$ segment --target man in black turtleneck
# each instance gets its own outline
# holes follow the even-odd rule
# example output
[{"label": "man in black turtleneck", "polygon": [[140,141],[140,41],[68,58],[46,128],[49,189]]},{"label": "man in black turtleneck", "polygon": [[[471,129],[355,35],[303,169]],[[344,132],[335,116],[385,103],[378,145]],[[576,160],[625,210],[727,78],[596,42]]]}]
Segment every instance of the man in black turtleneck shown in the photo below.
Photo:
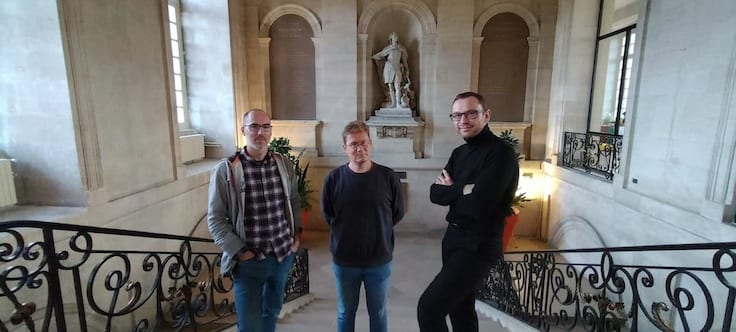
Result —
[{"label": "man in black turtleneck", "polygon": [[485,106],[483,96],[473,92],[466,92],[455,96],[450,116],[456,130],[466,142],[453,151],[447,164],[430,189],[430,199],[433,203],[450,207],[446,219],[448,226],[442,242],[442,268],[421,296],[418,305],[418,318],[420,331],[449,331],[444,318],[449,315],[454,332],[478,331],[478,321],[474,306],[476,291],[487,275],[491,267],[503,261],[502,238],[505,217],[509,214],[518,183],[519,169],[518,162],[513,148],[491,132],[487,125],[492,112]]}]

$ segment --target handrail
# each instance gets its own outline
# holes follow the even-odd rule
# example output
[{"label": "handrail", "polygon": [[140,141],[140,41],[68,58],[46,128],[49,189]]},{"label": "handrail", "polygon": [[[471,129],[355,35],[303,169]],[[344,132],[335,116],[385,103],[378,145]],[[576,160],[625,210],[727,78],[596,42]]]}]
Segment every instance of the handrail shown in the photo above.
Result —
[{"label": "handrail", "polygon": [[164,239],[182,240],[186,240],[198,242],[213,242],[212,239],[192,237],[177,235],[165,234],[142,231],[136,231],[132,230],[108,228],[93,226],[78,225],[61,223],[44,221],[26,220],[13,220],[0,222],[0,230],[19,227],[43,229],[51,228],[52,229],[66,231],[84,231],[103,234],[109,234],[129,236],[148,237]]},{"label": "handrail", "polygon": [[[234,313],[231,278],[220,275],[220,252],[211,239],[139,231],[28,220],[0,222],[0,293],[0,317],[0,331],[8,331],[9,326],[22,325],[29,330],[78,330],[82,331],[113,330],[141,331],[167,329],[179,330],[206,326],[211,330],[234,324],[226,319]],[[309,292],[308,269],[308,254],[306,249],[299,249],[286,288],[285,300],[292,300]]]},{"label": "handrail", "polygon": [[505,262],[494,267],[478,293],[479,299],[542,330],[557,328],[568,330],[580,327],[590,331],[650,330],[671,331],[688,331],[733,330],[734,306],[736,299],[736,242],[677,244],[558,250],[546,250],[530,252],[505,252]]},{"label": "handrail", "polygon": [[[674,244],[654,245],[632,246],[607,247],[603,248],[590,248],[568,249],[554,249],[536,250],[532,253],[575,253],[596,252],[609,251],[607,252],[644,251],[651,251],[655,250],[660,251],[683,250],[713,249],[732,248],[736,247],[736,242],[713,242],[709,243]],[[518,254],[531,253],[531,251],[506,251],[505,254]]]}]

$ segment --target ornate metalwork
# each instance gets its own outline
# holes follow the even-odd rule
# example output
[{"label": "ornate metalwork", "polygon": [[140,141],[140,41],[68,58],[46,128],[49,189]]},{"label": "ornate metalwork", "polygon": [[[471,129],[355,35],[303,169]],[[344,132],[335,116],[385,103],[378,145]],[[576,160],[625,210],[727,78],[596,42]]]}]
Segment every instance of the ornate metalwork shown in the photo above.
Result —
[{"label": "ornate metalwork", "polygon": [[[733,331],[736,327],[733,323],[736,292],[736,242],[720,243],[629,247],[506,253],[505,262],[494,267],[477,295],[479,299],[542,330],[559,329],[570,330],[582,328],[588,331],[656,330],[663,331]],[[679,265],[672,262],[685,262],[693,265]]]},{"label": "ornate metalwork", "polygon": [[[150,331],[163,329],[180,330],[187,328],[218,329],[234,323],[222,320],[234,313],[231,278],[220,275],[220,253],[210,239],[34,221],[10,221],[0,223],[0,262],[3,267],[0,277],[0,306],[8,315],[0,318],[0,331],[8,331],[10,326],[20,325],[31,331],[67,330],[71,329],[80,331],[117,330]],[[300,248],[290,275],[285,296],[286,302],[309,293],[308,252]],[[161,249],[178,247],[177,251]]]},{"label": "ornate metalwork", "polygon": [[562,166],[583,170],[588,173],[603,177],[608,180],[612,180],[614,175],[619,172],[623,136],[594,133],[581,133],[565,132],[564,141]]},{"label": "ornate metalwork", "polygon": [[299,254],[294,258],[294,262],[292,266],[286,286],[284,302],[289,302],[303,295],[308,294],[310,289],[309,284],[309,261],[306,249],[302,248]]}]

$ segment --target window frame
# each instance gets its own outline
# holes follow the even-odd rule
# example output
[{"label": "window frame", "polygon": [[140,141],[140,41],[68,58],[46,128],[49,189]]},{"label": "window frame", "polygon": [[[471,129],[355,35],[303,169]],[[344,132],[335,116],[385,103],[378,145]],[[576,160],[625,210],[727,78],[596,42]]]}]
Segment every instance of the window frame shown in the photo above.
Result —
[{"label": "window frame", "polygon": [[[167,0],[165,14],[165,24],[167,31],[167,48],[169,51],[167,56],[172,95],[172,105],[173,117],[178,125],[179,130],[183,131],[191,129],[191,124],[188,103],[188,95],[186,75],[186,66],[184,45],[181,16],[181,4],[179,0]],[[173,22],[171,16],[170,7],[173,7],[175,12]],[[176,26],[175,40],[172,31],[172,25]],[[178,60],[179,73],[176,73],[176,60]],[[180,83],[177,89],[177,75]],[[176,51],[174,48],[174,42],[176,42]]]},{"label": "window frame", "polygon": [[[591,130],[591,125],[594,109],[594,102],[596,99],[596,83],[599,63],[598,62],[601,43],[611,38],[615,38],[623,35],[622,54],[620,62],[621,64],[616,77],[616,89],[614,92],[615,100],[615,111],[614,130],[613,135],[623,135],[622,124],[621,125],[622,114],[631,104],[628,98],[629,91],[627,82],[630,82],[633,71],[634,47],[632,39],[636,42],[636,30],[637,24],[633,23],[607,33],[601,36],[604,6],[604,1],[616,1],[614,0],[600,0],[599,5],[598,21],[596,33],[596,42],[593,61],[593,71],[591,77],[591,82],[588,107],[588,115],[586,123],[586,132],[590,133],[609,134]],[[624,99],[626,99],[626,108],[623,108]]]}]

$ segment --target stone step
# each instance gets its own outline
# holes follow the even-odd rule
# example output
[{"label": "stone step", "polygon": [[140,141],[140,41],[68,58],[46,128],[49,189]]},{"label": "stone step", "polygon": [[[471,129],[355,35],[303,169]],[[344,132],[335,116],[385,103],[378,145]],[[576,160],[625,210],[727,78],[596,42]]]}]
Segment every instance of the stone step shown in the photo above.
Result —
[{"label": "stone step", "polygon": [[[426,287],[441,268],[441,233],[397,233],[393,269],[390,282],[388,299],[389,331],[396,332],[414,332],[419,331],[416,315],[417,301]],[[336,312],[337,304],[331,255],[329,251],[329,232],[305,232],[302,239],[303,246],[309,249],[310,292],[316,298],[308,304],[289,313],[279,320],[277,327],[278,332],[325,332],[336,331]],[[492,318],[479,313],[479,331],[525,331],[503,326],[498,322],[499,316],[491,316]],[[369,323],[365,303],[364,290],[361,290],[361,299],[356,318],[356,332],[368,331]],[[238,329],[233,326],[223,331],[234,332]]]},{"label": "stone step", "polygon": [[[336,331],[336,300],[332,298],[316,298],[308,304],[280,319],[277,326],[277,332],[323,332]],[[408,299],[402,299],[401,304],[394,302],[388,304],[389,320],[389,331],[402,332],[412,332],[419,331],[416,318],[416,311],[415,302],[407,306]],[[364,301],[360,303],[356,317],[356,332],[369,332],[369,321]],[[511,331],[497,321],[479,314],[479,331]],[[226,332],[237,332],[237,328],[233,326],[222,331]]]}]

